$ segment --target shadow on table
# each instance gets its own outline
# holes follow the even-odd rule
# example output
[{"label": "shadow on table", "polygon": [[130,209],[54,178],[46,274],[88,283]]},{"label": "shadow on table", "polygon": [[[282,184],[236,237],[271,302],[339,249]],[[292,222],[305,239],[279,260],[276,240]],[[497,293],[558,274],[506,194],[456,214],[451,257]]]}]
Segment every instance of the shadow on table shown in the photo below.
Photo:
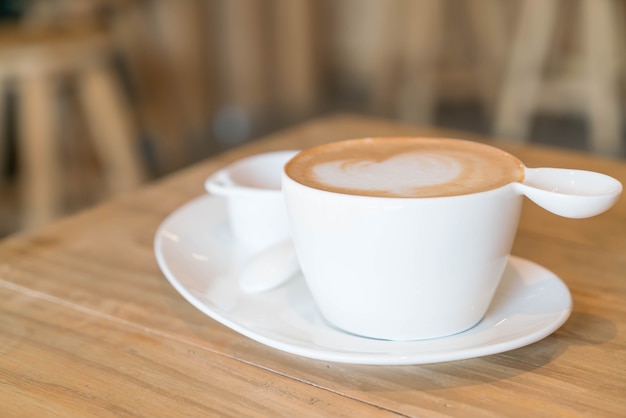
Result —
[{"label": "shadow on table", "polygon": [[577,346],[603,344],[615,338],[617,334],[617,328],[614,322],[596,315],[580,312],[573,312],[570,318],[562,327],[549,337],[533,344],[504,353],[473,359],[428,365],[414,366],[360,366],[333,364],[326,364],[328,376],[341,390],[376,391],[403,391],[412,390],[427,391],[477,385],[508,379],[546,366],[564,353],[571,346]]}]

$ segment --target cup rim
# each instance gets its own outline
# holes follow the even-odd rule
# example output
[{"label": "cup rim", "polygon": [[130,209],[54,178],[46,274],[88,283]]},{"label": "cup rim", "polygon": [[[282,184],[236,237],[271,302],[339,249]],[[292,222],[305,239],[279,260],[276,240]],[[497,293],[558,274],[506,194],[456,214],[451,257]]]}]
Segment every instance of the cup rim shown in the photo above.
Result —
[{"label": "cup rim", "polygon": [[[523,183],[526,173],[528,169],[521,160],[512,154],[497,147],[482,142],[464,139],[446,137],[424,136],[377,136],[358,138],[354,138],[330,142],[302,150],[289,159],[283,168],[283,179],[282,184],[284,188],[285,180],[286,179],[305,188],[325,193],[353,198],[377,199],[381,199],[385,201],[416,201],[457,199],[462,197],[477,196],[507,188],[514,187],[513,185]],[[514,181],[495,188],[474,192],[442,196],[375,196],[360,194],[354,194],[322,189],[302,183],[296,180],[287,173],[287,166],[298,156],[305,153],[314,152],[319,149],[336,145],[337,143],[356,142],[381,139],[394,139],[398,140],[409,139],[439,140],[457,142],[469,143],[495,150],[512,159],[519,164],[520,169],[523,173],[523,177],[518,181]]]},{"label": "cup rim", "polygon": [[266,188],[240,184],[233,180],[230,174],[246,165],[263,159],[278,158],[282,155],[285,155],[283,167],[269,167],[278,170],[284,169],[284,165],[295,155],[301,151],[297,150],[279,150],[260,153],[247,156],[233,162],[213,173],[205,180],[204,185],[206,191],[211,194],[221,196],[245,196],[243,195],[269,196],[281,194],[281,187],[275,188]]},{"label": "cup rim", "polygon": [[[425,197],[413,196],[401,197],[379,196],[361,195],[344,193],[340,192],[321,189],[306,185],[295,180],[290,177],[283,171],[282,191],[287,181],[312,193],[318,193],[324,196],[333,196],[334,199],[338,198],[354,200],[366,200],[372,202],[376,201],[401,204],[399,203],[440,202],[464,199],[479,199],[484,198],[488,195],[506,192],[511,188],[515,189],[520,182],[513,182],[491,189],[476,192],[453,195],[441,196],[431,196]],[[516,195],[523,196],[522,194],[516,192]]]}]

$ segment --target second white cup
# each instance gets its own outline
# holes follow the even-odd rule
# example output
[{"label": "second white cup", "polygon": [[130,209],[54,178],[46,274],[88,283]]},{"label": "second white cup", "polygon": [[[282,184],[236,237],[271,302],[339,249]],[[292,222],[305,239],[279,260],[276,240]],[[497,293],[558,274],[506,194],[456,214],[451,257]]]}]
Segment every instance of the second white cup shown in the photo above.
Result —
[{"label": "second white cup", "polygon": [[216,172],[205,181],[205,188],[212,195],[226,197],[228,206],[228,219],[233,236],[238,240],[255,249],[261,249],[289,238],[289,228],[281,188],[281,177],[283,165],[299,151],[277,151],[254,155],[237,161]]}]

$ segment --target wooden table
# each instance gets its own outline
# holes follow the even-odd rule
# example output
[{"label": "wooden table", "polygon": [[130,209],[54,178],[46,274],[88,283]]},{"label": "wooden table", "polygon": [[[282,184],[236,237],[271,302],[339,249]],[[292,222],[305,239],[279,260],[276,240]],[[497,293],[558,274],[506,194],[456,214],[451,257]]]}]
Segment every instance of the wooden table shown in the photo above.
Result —
[{"label": "wooden table", "polygon": [[[505,353],[461,361],[418,366],[362,366],[312,360],[273,349],[242,336],[207,317],[184,300],[164,278],[154,258],[153,241],[157,227],[171,211],[203,193],[203,181],[210,173],[241,157],[263,151],[306,147],[329,141],[354,137],[389,135],[429,135],[469,137],[463,134],[391,123],[387,121],[342,115],[306,123],[231,151],[84,212],[38,230],[8,238],[0,246],[0,415],[5,416],[369,416],[626,416],[626,198],[607,213],[587,220],[568,220],[550,214],[527,202],[513,253],[543,265],[563,279],[572,293],[575,308],[569,320],[555,333],[537,343]],[[560,166],[602,171],[626,183],[626,163],[562,150],[498,143],[531,166]]]}]

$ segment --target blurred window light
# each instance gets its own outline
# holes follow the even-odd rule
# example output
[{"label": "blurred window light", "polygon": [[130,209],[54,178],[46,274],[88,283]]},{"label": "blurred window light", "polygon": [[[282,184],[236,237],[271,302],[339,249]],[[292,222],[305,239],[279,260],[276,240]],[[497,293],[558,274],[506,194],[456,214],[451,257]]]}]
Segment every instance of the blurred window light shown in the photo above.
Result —
[{"label": "blurred window light", "polygon": [[251,118],[248,111],[240,106],[230,105],[221,107],[215,114],[213,121],[213,133],[216,141],[222,145],[228,147],[240,144],[250,138],[251,130]]}]

